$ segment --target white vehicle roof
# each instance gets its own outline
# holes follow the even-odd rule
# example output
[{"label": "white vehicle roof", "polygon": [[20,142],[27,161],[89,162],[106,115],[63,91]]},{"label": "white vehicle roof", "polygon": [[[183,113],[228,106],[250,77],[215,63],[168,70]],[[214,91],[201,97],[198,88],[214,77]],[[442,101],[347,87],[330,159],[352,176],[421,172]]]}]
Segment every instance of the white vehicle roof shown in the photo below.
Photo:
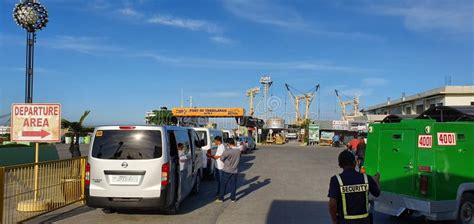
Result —
[{"label": "white vehicle roof", "polygon": [[107,126],[100,126],[96,127],[96,130],[175,130],[190,129],[186,127],[172,126],[163,126],[143,125],[109,125]]}]

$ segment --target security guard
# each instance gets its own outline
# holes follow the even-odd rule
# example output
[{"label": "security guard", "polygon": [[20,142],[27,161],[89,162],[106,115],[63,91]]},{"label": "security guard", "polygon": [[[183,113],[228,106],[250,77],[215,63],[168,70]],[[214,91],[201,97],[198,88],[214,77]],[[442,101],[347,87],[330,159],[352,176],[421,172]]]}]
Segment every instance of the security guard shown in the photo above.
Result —
[{"label": "security guard", "polygon": [[369,193],[376,197],[380,196],[379,173],[374,178],[360,173],[355,170],[356,164],[355,156],[350,151],[342,151],[338,158],[339,166],[344,170],[340,175],[336,175],[331,178],[328,197],[330,198],[329,203],[329,209],[333,224],[367,224],[372,223],[372,218],[370,214]]}]

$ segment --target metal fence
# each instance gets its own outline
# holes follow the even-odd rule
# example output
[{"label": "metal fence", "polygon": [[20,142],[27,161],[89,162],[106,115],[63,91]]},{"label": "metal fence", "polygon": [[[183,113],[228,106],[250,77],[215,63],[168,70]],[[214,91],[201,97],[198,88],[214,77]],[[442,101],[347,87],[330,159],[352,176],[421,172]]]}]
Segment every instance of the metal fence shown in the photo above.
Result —
[{"label": "metal fence", "polygon": [[0,167],[0,224],[18,223],[29,220],[41,215],[66,206],[84,199],[84,185],[85,169],[87,160],[86,157],[63,160],[43,162],[35,164],[28,164],[4,167]]}]

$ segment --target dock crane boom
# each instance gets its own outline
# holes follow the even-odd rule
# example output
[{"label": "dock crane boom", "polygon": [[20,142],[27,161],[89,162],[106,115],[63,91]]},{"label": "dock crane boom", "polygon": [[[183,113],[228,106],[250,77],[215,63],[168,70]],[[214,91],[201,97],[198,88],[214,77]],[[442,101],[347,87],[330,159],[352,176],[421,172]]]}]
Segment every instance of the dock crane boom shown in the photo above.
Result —
[{"label": "dock crane boom", "polygon": [[289,84],[285,84],[285,86],[290,96],[293,100],[294,101],[295,113],[295,124],[299,124],[303,122],[301,122],[300,105],[301,101],[306,98],[303,96],[299,96],[295,95],[291,89]]},{"label": "dock crane boom", "polygon": [[[361,114],[359,111],[359,104],[360,102],[359,97],[358,95],[354,96],[353,100],[351,100],[343,101],[341,95],[340,95],[338,90],[335,90],[335,93],[337,97],[341,108],[342,120],[347,121],[351,120],[355,117],[360,116]],[[350,114],[347,113],[347,106],[350,106],[348,105],[352,105],[353,109],[353,112]]]},{"label": "dock crane boom", "polygon": [[338,101],[341,108],[341,117],[343,121],[347,121],[348,120],[347,115],[347,105],[349,105],[353,102],[347,101],[343,101],[338,91],[339,90],[335,90],[336,97],[338,98]]},{"label": "dock crane boom", "polygon": [[[295,124],[302,124],[305,120],[309,119],[310,110],[310,106],[314,99],[315,93],[319,90],[320,86],[319,84],[305,93],[303,93],[292,87],[288,84],[284,84],[290,96],[293,100],[294,101],[295,113]],[[304,100],[305,105],[304,120],[301,115],[300,110],[300,105]],[[292,91],[296,91],[302,94],[303,95],[297,95]]]},{"label": "dock crane boom", "polygon": [[250,89],[246,91],[246,96],[249,97],[249,116],[253,116],[255,112],[254,107],[254,99],[256,95],[260,92],[260,88],[259,87],[255,87],[255,88]]},{"label": "dock crane boom", "polygon": [[319,83],[318,85],[309,91],[305,94],[304,93],[305,99],[305,106],[306,104],[305,111],[305,120],[309,119],[310,107],[311,104],[314,99],[315,93],[319,90],[320,86]]}]

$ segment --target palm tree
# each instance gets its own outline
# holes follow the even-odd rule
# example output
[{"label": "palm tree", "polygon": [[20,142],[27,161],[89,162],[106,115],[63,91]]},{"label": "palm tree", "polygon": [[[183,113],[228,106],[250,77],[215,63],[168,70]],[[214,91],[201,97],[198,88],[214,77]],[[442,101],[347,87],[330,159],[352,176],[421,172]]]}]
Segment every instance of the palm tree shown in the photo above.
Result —
[{"label": "palm tree", "polygon": [[163,107],[159,110],[154,110],[154,117],[153,115],[150,119],[150,123],[156,125],[176,125],[177,123],[177,118],[173,116],[173,115],[172,111],[167,109],[166,107]]},{"label": "palm tree", "polygon": [[90,113],[90,111],[86,110],[82,116],[80,118],[79,122],[71,122],[65,119],[62,119],[62,128],[67,128],[71,130],[76,140],[74,142],[74,138],[72,139],[71,144],[69,149],[73,158],[82,156],[81,155],[79,141],[80,134],[82,133],[84,128],[83,124],[85,120]]}]

